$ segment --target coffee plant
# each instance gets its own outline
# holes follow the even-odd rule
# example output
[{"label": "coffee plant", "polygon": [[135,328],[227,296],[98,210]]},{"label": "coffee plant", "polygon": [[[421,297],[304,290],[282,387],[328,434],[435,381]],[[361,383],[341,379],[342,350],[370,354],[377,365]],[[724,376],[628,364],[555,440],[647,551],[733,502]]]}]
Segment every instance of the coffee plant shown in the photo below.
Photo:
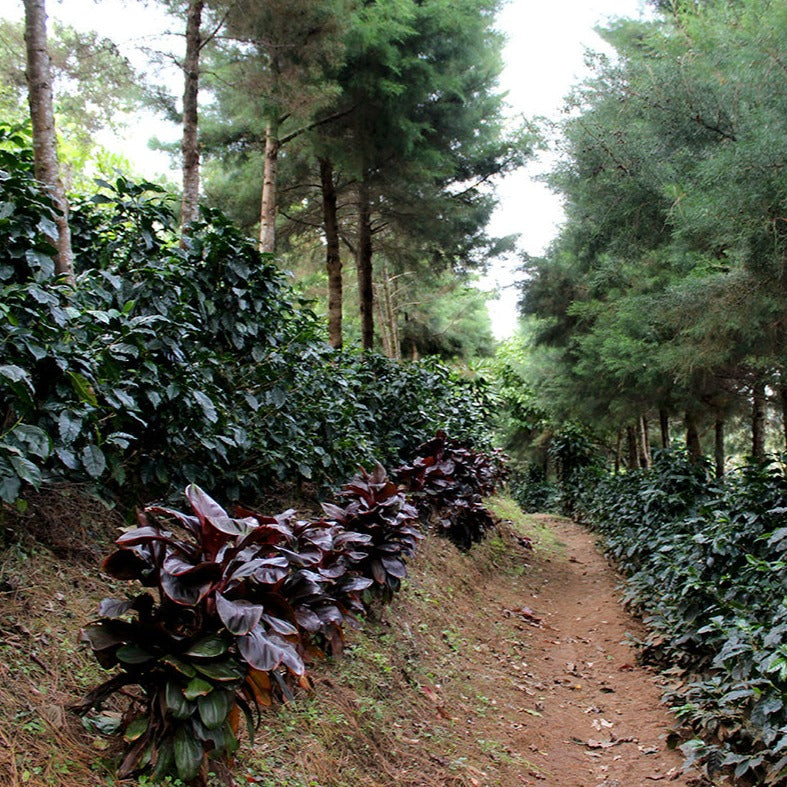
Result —
[{"label": "coffee plant", "polygon": [[684,670],[683,684],[668,695],[678,715],[699,736],[684,747],[691,757],[732,770],[734,777],[764,784],[782,784],[787,776],[787,677],[785,572],[787,568],[787,484],[783,459],[743,466],[718,482],[709,482],[706,467],[690,463],[684,454],[664,452],[656,456],[653,469],[597,478],[579,492],[578,511],[604,538],[609,553],[628,576],[627,601],[642,612],[650,632],[643,649],[643,658],[662,665],[677,665]]},{"label": "coffee plant", "polygon": [[400,364],[377,355],[334,351],[324,341],[324,327],[289,288],[282,273],[217,211],[206,210],[182,240],[171,200],[158,185],[118,178],[87,198],[74,200],[71,220],[77,283],[73,289],[54,281],[53,248],[46,237],[54,225],[52,204],[33,179],[31,153],[25,136],[0,128],[0,322],[5,340],[0,347],[0,500],[12,504],[27,488],[62,479],[93,483],[104,496],[129,502],[171,497],[189,481],[235,499],[256,499],[259,489],[272,480],[293,481],[307,479],[327,487],[351,475],[359,463],[397,463],[438,427],[447,428],[468,444],[483,445],[488,438],[485,423],[491,407],[488,391],[459,377],[434,360]]}]

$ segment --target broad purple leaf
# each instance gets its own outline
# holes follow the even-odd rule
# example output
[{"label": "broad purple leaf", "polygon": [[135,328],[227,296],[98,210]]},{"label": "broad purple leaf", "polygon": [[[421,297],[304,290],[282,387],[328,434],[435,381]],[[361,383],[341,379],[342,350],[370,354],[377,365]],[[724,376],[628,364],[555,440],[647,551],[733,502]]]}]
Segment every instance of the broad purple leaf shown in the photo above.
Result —
[{"label": "broad purple leaf", "polygon": [[263,607],[244,599],[238,600],[228,600],[218,591],[215,595],[217,612],[225,627],[232,633],[238,636],[244,635],[251,631],[259,622],[263,612]]},{"label": "broad purple leaf", "polygon": [[276,633],[286,636],[297,635],[297,628],[289,622],[277,617],[263,613],[262,619]]},{"label": "broad purple leaf", "polygon": [[183,606],[195,606],[209,593],[213,585],[213,579],[201,582],[191,581],[191,577],[177,577],[162,571],[160,575],[160,585],[166,596],[176,603]]},{"label": "broad purple leaf", "polygon": [[118,618],[133,608],[135,604],[135,600],[124,599],[122,600],[110,598],[105,598],[99,603],[98,612],[102,617],[111,618]]},{"label": "broad purple leaf", "polygon": [[381,562],[388,573],[393,576],[400,579],[404,578],[406,575],[406,571],[404,562],[398,558],[382,557]]},{"label": "broad purple leaf", "polygon": [[322,508],[329,520],[341,523],[345,523],[345,509],[330,503],[322,503]]},{"label": "broad purple leaf", "polygon": [[238,639],[238,648],[242,657],[251,667],[264,671],[274,670],[282,661],[283,653],[281,648],[270,639],[276,635],[267,636],[259,623],[254,629]]},{"label": "broad purple leaf", "polygon": [[296,609],[295,612],[296,619],[298,623],[302,628],[311,633],[317,633],[322,627],[322,621],[316,614],[316,613],[307,607],[303,606]]},{"label": "broad purple leaf", "polygon": [[118,546],[129,547],[146,543],[153,541],[170,541],[172,534],[167,531],[163,531],[158,528],[149,526],[145,526],[127,532],[121,535],[115,542]]}]

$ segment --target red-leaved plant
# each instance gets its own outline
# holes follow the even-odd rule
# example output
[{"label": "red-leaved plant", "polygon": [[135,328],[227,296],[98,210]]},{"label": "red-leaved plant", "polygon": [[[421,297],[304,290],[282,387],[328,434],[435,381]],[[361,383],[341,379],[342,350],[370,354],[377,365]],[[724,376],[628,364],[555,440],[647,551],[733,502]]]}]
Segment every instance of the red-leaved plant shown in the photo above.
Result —
[{"label": "red-leaved plant", "polygon": [[411,464],[401,466],[394,471],[395,476],[414,498],[422,517],[435,521],[438,533],[447,536],[461,549],[469,549],[473,543],[480,542],[495,523],[493,517],[482,501],[482,496],[491,494],[502,481],[505,474],[505,460],[501,453],[486,454],[469,449],[448,438],[444,432],[438,431],[434,438],[419,446]]},{"label": "red-leaved plant", "polygon": [[418,542],[423,536],[418,524],[418,510],[408,502],[402,489],[389,479],[384,468],[378,463],[370,474],[364,468],[337,494],[347,503],[344,507],[332,504],[322,504],[326,517],[347,529],[367,536],[367,540],[346,557],[353,571],[374,580],[374,590],[384,599],[389,599],[399,588],[402,580],[406,575],[406,558],[413,555]]},{"label": "red-leaved plant", "polygon": [[208,756],[228,763],[237,747],[240,714],[245,714],[252,735],[254,708],[271,703],[272,697],[288,692],[288,684],[305,681],[298,617],[282,588],[292,575],[290,547],[298,540],[284,519],[255,516],[232,517],[197,486],[190,485],[185,492],[194,514],[153,506],[139,514],[139,527],[123,534],[116,543],[119,548],[104,561],[103,571],[120,580],[134,580],[152,590],[124,600],[106,599],[99,607],[101,618],[85,627],[82,634],[104,668],[119,667],[120,672],[93,690],[79,708],[83,713],[102,704],[109,696],[127,685],[138,687],[122,719],[122,729],[128,747],[118,771],[120,778],[149,767],[154,779],[175,773],[185,781],[202,780]]}]

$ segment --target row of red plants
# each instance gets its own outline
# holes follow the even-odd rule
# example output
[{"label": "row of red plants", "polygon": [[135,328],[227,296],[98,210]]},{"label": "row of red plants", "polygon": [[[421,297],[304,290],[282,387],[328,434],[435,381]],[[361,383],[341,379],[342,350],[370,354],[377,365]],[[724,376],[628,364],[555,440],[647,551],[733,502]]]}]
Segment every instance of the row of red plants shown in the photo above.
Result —
[{"label": "row of red plants", "polygon": [[77,709],[82,713],[99,710],[110,697],[122,693],[129,701],[116,731],[127,743],[117,776],[149,770],[154,781],[171,774],[195,784],[205,783],[208,766],[232,783],[229,765],[238,746],[239,723],[245,716],[250,740],[260,723],[262,707],[292,698],[294,686],[309,688],[306,666],[317,652],[339,654],[347,625],[355,625],[375,599],[388,602],[406,574],[406,563],[430,523],[464,549],[482,538],[494,521],[480,499],[502,481],[503,458],[464,449],[440,433],[418,449],[414,461],[395,470],[396,484],[379,463],[370,474],[363,470],[338,493],[339,504],[323,503],[324,517],[316,521],[299,520],[292,509],[272,518],[238,506],[232,517],[200,488],[192,484],[185,490],[192,514],[153,505],[138,514],[138,526],[117,538],[117,549],[104,560],[103,571],[111,577],[140,584],[144,590],[128,598],[103,600],[97,619],[82,630],[101,667],[119,670],[90,693]]}]

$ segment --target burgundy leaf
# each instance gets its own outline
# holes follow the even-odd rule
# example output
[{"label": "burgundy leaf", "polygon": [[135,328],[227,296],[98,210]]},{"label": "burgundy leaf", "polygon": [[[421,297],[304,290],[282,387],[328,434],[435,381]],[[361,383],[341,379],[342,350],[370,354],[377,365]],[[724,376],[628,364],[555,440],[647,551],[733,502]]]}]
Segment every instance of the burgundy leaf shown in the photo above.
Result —
[{"label": "burgundy leaf", "polygon": [[270,627],[276,633],[286,636],[297,635],[297,628],[287,621],[277,617],[263,613],[262,618]]},{"label": "burgundy leaf", "polygon": [[242,657],[251,667],[263,671],[269,671],[274,669],[282,662],[283,654],[282,650],[271,638],[277,635],[266,635],[259,623],[254,629],[238,639],[238,648]]},{"label": "burgundy leaf", "polygon": [[134,607],[136,601],[127,599],[121,600],[109,598],[105,598],[99,603],[98,612],[102,617],[111,618],[118,618]]},{"label": "burgundy leaf", "polygon": [[251,631],[259,622],[263,612],[263,607],[244,599],[234,601],[227,599],[218,591],[215,595],[217,612],[225,627],[233,634],[240,636],[244,635]]},{"label": "burgundy leaf", "polygon": [[303,675],[305,672],[305,667],[294,646],[280,637],[276,634],[270,634],[268,640],[280,649],[281,657],[281,662],[293,673],[297,675]]},{"label": "burgundy leaf", "polygon": [[146,526],[129,531],[121,535],[115,542],[118,546],[128,547],[150,542],[151,541],[171,541],[171,532],[163,531],[156,527]]},{"label": "burgundy leaf", "polygon": [[161,514],[175,518],[186,530],[195,535],[199,534],[200,530],[199,519],[195,516],[186,514],[176,510],[165,507],[155,506],[148,506],[146,511],[156,514]]},{"label": "burgundy leaf", "polygon": [[213,586],[214,582],[212,578],[201,581],[192,581],[192,577],[176,577],[162,570],[160,577],[160,583],[163,593],[174,602],[183,606],[194,606],[207,596]]},{"label": "burgundy leaf", "polygon": [[153,567],[151,563],[142,557],[135,550],[122,549],[111,554],[103,561],[101,569],[107,574],[117,579],[126,580],[140,579],[144,573],[150,572]]},{"label": "burgundy leaf", "polygon": [[375,581],[379,584],[385,584],[386,576],[386,572],[382,564],[379,560],[372,560],[370,564],[371,573]]},{"label": "burgundy leaf", "polygon": [[345,510],[338,506],[328,503],[321,503],[322,507],[329,520],[336,521],[343,524],[345,520]]},{"label": "burgundy leaf", "polygon": [[389,574],[397,578],[401,579],[406,576],[406,571],[404,562],[400,559],[388,557],[381,557],[381,563]]},{"label": "burgundy leaf", "polygon": [[209,518],[221,520],[229,520],[229,516],[225,510],[214,500],[198,486],[194,484],[189,484],[185,491],[185,495],[199,519],[201,523]]},{"label": "burgundy leaf", "polygon": [[331,604],[318,607],[315,611],[323,624],[329,624],[334,623],[340,625],[344,622],[344,616],[336,606]]},{"label": "burgundy leaf", "polygon": [[354,577],[339,584],[339,589],[344,593],[357,592],[365,590],[375,582],[371,578],[363,577]]},{"label": "burgundy leaf", "polygon": [[322,628],[322,622],[315,612],[307,607],[303,606],[296,608],[295,613],[296,619],[298,623],[302,628],[311,633],[315,633]]}]

